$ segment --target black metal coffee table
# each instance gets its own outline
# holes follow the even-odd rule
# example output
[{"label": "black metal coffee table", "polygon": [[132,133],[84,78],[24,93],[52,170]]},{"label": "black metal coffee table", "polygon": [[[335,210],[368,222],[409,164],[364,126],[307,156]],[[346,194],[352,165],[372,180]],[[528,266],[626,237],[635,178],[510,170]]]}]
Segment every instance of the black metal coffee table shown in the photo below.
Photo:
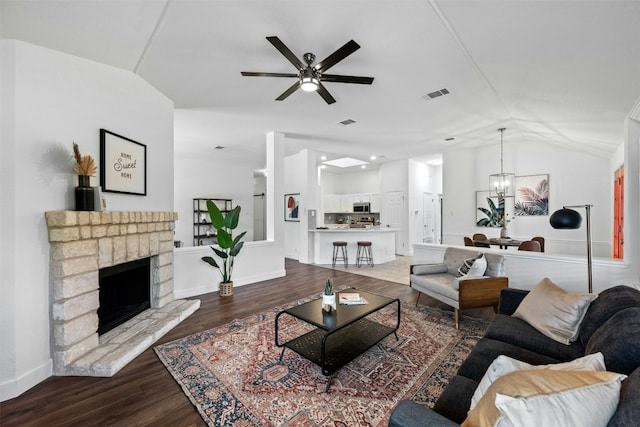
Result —
[{"label": "black metal coffee table", "polygon": [[[343,292],[357,292],[369,303],[362,305],[337,305],[337,309],[327,313],[322,310],[322,298],[281,311],[275,317],[275,339],[277,347],[283,347],[280,361],[287,347],[311,361],[321,368],[323,375],[330,376],[325,391],[329,389],[333,374],[342,367],[392,333],[398,338],[396,332],[400,323],[400,300],[353,289],[348,289]],[[279,319],[283,314],[287,314],[314,326],[313,330],[283,343],[279,343]],[[394,327],[381,324],[366,317],[394,303],[397,304],[397,320]],[[339,302],[339,292],[335,299]]]}]

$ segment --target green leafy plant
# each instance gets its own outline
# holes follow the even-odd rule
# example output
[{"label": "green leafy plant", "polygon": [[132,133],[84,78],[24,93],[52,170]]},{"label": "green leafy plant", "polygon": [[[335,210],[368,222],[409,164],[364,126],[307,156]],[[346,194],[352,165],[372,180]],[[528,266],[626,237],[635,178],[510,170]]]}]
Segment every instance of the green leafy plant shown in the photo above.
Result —
[{"label": "green leafy plant", "polygon": [[213,251],[222,261],[222,266],[211,256],[202,257],[201,259],[219,270],[222,278],[222,283],[231,283],[235,257],[240,253],[244,243],[240,240],[245,236],[246,231],[242,232],[234,238],[232,234],[238,225],[241,207],[237,206],[233,209],[224,215],[213,201],[209,200],[206,203],[211,222],[216,231],[218,248],[214,246],[209,246]]},{"label": "green leafy plant", "polygon": [[334,295],[334,289],[333,284],[331,278],[328,278],[325,284],[324,293],[324,295]]},{"label": "green leafy plant", "polygon": [[492,227],[499,227],[504,225],[503,221],[505,218],[505,198],[498,198],[498,206],[496,206],[494,202],[491,198],[487,198],[489,209],[483,207],[479,207],[478,210],[484,213],[486,217],[479,220],[476,224],[477,226]]}]

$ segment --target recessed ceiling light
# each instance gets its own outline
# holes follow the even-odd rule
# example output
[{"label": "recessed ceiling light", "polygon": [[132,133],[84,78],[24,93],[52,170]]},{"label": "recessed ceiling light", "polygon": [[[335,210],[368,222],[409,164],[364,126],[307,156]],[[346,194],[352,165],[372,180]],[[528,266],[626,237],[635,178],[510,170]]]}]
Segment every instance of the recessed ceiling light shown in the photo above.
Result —
[{"label": "recessed ceiling light", "polygon": [[362,170],[363,169],[366,169],[366,165],[361,165]]},{"label": "recessed ceiling light", "polygon": [[324,162],[325,164],[329,165],[343,168],[362,165],[367,164],[367,162],[352,158],[348,157],[344,157],[346,158],[342,158]]},{"label": "recessed ceiling light", "polygon": [[369,158],[373,161],[374,159],[375,161],[377,157],[374,155],[373,155]]},{"label": "recessed ceiling light", "polygon": [[328,158],[327,157],[323,155],[322,157],[321,155],[321,160],[324,161]]}]

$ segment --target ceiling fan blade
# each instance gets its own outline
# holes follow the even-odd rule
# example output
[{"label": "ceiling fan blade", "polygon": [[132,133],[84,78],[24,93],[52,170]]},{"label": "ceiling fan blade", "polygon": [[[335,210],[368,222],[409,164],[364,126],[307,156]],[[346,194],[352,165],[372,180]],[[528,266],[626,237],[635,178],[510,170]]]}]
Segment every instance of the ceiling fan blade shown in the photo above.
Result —
[{"label": "ceiling fan blade", "polygon": [[324,72],[334,65],[348,56],[361,47],[354,40],[350,40],[350,41],[346,43],[340,48],[323,60],[313,67],[314,69],[320,72]]},{"label": "ceiling fan blade", "polygon": [[281,101],[285,99],[293,93],[300,87],[300,83],[297,81],[278,97],[276,99],[277,101]]},{"label": "ceiling fan blade", "polygon": [[242,72],[240,73],[244,76],[249,76],[270,77],[298,77],[298,74],[290,73],[279,73],[257,72]]},{"label": "ceiling fan blade", "polygon": [[305,69],[307,65],[290,50],[277,36],[270,36],[265,38],[297,68],[299,70]]},{"label": "ceiling fan blade", "polygon": [[321,74],[321,80],[327,82],[353,83],[356,84],[372,84],[374,78],[372,77],[349,76],[339,75],[325,74]]},{"label": "ceiling fan blade", "polygon": [[336,101],[323,85],[320,82],[317,91],[317,93],[329,104],[335,103]]}]

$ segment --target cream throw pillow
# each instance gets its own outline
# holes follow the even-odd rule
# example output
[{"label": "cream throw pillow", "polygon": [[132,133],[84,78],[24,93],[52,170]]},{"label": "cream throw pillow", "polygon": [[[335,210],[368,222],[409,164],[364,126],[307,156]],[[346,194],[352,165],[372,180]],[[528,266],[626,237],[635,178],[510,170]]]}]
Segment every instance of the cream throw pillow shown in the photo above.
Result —
[{"label": "cream throw pillow", "polygon": [[605,371],[606,367],[602,353],[597,353],[578,358],[572,361],[554,364],[540,365],[532,365],[504,355],[498,356],[489,367],[478,385],[472,397],[471,401],[470,410],[474,408],[481,399],[493,382],[505,375],[517,371],[545,369],[559,371]]},{"label": "cream throw pillow", "polygon": [[487,426],[504,427],[537,427],[541,426],[568,427],[605,427],[618,406],[621,383],[627,376],[610,372],[528,370],[514,372],[501,377],[492,384],[476,407],[470,412],[461,427],[483,427]]},{"label": "cream throw pillow", "polygon": [[576,340],[579,327],[591,302],[598,297],[594,294],[582,294],[568,293],[556,285],[549,278],[544,278],[522,301],[513,315],[525,321],[540,332],[556,341],[567,345]]}]

